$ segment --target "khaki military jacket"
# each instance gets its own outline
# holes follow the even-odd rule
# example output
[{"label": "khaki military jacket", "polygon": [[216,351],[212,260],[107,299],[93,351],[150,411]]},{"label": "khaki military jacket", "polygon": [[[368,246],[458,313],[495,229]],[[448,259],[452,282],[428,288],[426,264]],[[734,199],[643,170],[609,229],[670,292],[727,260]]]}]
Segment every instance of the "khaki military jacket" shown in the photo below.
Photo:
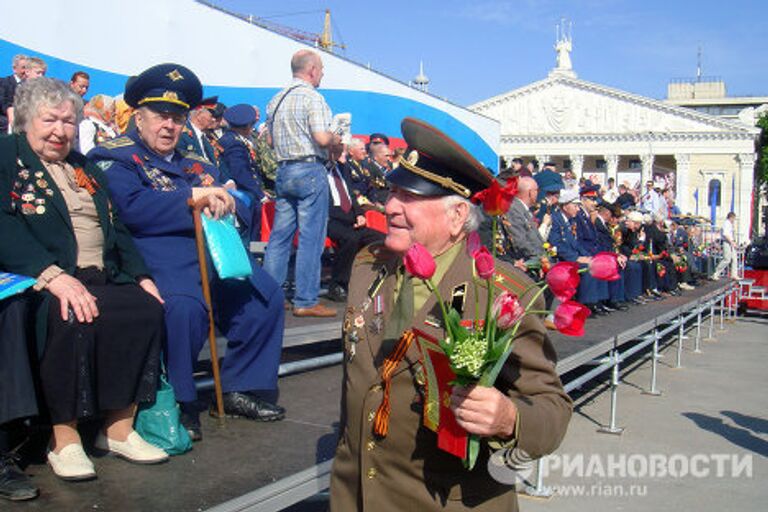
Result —
[{"label": "khaki military jacket", "polygon": [[[379,439],[372,432],[374,415],[384,396],[379,368],[396,343],[397,339],[384,339],[385,325],[395,302],[396,271],[402,260],[380,246],[372,246],[360,252],[354,264],[343,331],[345,358],[341,408],[340,436],[331,478],[331,511],[336,512],[365,511],[497,510],[507,512],[517,510],[517,501],[513,486],[499,483],[488,473],[489,444],[484,440],[476,466],[472,471],[465,470],[460,459],[437,448],[437,435],[422,425],[424,379],[420,352],[416,343],[412,343],[391,380],[389,431],[385,438]],[[539,316],[527,315],[515,339],[513,351],[495,386],[512,399],[519,411],[514,451],[519,459],[540,457],[556,449],[565,434],[572,407],[555,370],[555,353]],[[463,318],[474,318],[474,294],[472,260],[462,248],[437,287],[445,301],[464,297]],[[442,317],[432,295],[415,317],[411,325],[437,338],[444,338],[444,331],[433,321]],[[518,295],[532,282],[516,269],[504,266],[503,273],[511,277],[502,284]],[[543,300],[539,299],[536,309],[544,309]]]}]

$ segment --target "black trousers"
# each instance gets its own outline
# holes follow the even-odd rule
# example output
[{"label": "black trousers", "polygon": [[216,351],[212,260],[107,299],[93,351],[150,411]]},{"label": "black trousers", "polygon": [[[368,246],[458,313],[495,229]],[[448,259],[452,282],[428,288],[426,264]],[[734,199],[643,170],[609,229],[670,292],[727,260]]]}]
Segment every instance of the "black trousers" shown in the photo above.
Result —
[{"label": "black trousers", "polygon": [[164,335],[164,310],[161,304],[137,285],[108,283],[104,272],[93,269],[77,270],[75,275],[97,299],[99,315],[92,324],[81,323],[71,314],[69,320],[62,320],[59,301],[54,297],[50,304],[46,345],[40,365],[40,373],[43,395],[53,424],[63,423],[95,415],[98,411],[123,409],[136,402],[153,400],[158,380],[159,357]]},{"label": "black trousers", "polygon": [[668,292],[677,288],[678,283],[677,274],[673,263],[671,259],[661,259],[657,262],[665,268],[665,274],[663,277],[659,276],[658,281],[660,290]]},{"label": "black trousers", "polygon": [[38,412],[32,361],[29,355],[35,353],[29,349],[32,338],[27,335],[33,333],[33,329],[28,329],[29,318],[28,313],[28,302],[26,296],[17,296],[0,302],[0,425],[15,419],[38,415]]},{"label": "black trousers", "polygon": [[384,239],[385,235],[378,231],[365,227],[354,230],[352,222],[346,223],[330,217],[327,228],[327,236],[338,246],[335,252],[332,273],[332,283],[347,289],[355,256],[362,247]]}]

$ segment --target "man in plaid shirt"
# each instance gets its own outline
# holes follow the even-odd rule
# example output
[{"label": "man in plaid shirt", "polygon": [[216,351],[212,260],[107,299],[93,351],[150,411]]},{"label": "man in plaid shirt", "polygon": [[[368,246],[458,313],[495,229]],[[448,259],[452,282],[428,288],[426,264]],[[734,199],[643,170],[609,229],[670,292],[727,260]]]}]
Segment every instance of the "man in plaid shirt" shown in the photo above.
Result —
[{"label": "man in plaid shirt", "polygon": [[301,50],[293,55],[291,62],[293,82],[276,95],[267,106],[267,121],[278,162],[276,185],[275,218],[264,261],[264,269],[279,283],[285,282],[292,241],[298,227],[299,237],[296,259],[295,286],[293,315],[298,316],[331,317],[336,315],[336,311],[318,303],[321,272],[321,259],[327,227],[329,192],[325,165],[329,146],[340,143],[340,137],[330,131],[332,117],[330,109],[323,98],[316,90],[323,76],[323,65],[319,55],[309,50]]}]

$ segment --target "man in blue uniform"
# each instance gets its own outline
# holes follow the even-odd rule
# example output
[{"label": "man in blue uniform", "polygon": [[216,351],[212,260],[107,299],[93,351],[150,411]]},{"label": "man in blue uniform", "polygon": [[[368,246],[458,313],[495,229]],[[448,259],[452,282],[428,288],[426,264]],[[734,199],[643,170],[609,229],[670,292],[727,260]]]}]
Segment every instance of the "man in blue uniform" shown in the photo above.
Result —
[{"label": "man in blue uniform", "polygon": [[564,183],[561,176],[550,168],[547,168],[535,174],[534,178],[538,187],[538,194],[536,198],[536,204],[534,208],[534,216],[539,224],[550,224],[552,212],[558,202],[558,197],[562,189],[564,189]]},{"label": "man in blue uniform", "polygon": [[622,213],[617,205],[603,202],[598,206],[594,224],[597,236],[596,240],[598,251],[616,253],[620,271],[620,279],[607,283],[610,300],[606,305],[612,309],[625,310],[629,307],[625,304],[641,294],[642,274],[640,267],[636,265],[630,265],[627,257],[617,251],[617,241],[614,234],[618,232],[617,222]]},{"label": "man in blue uniform", "polygon": [[256,112],[252,106],[247,104],[238,104],[227,109],[223,115],[229,126],[219,140],[222,150],[220,157],[221,164],[227,169],[230,177],[235,183],[239,191],[246,194],[250,203],[252,218],[250,234],[250,240],[255,241],[260,240],[261,204],[265,197],[263,190],[263,183],[252,137],[254,124],[257,120]]},{"label": "man in blue uniform", "polygon": [[208,130],[214,128],[215,121],[214,116],[214,111],[217,103],[218,97],[204,98],[199,105],[190,111],[187,121],[183,129],[177,145],[180,152],[183,154],[193,153],[207,160],[214,165],[218,164],[214,149],[208,140],[205,133]]},{"label": "man in blue uniform", "polygon": [[[132,234],[165,300],[168,374],[182,408],[183,422],[194,438],[200,438],[198,411],[194,403],[197,397],[192,374],[194,365],[206,339],[208,319],[201,287],[192,215],[187,204],[188,199],[208,198],[207,214],[216,218],[235,212],[241,222],[248,222],[249,211],[220,185],[218,170],[202,158],[182,155],[176,148],[189,109],[197,105],[202,95],[202,87],[197,77],[183,65],[163,64],[148,69],[127,85],[124,100],[135,109],[136,129],[93,150],[90,155],[107,174],[114,205]],[[276,395],[278,366],[281,351],[284,315],[282,291],[275,281],[252,261],[253,274],[248,280],[223,280],[213,276],[211,285],[216,324],[229,341],[221,369],[226,414],[264,421],[282,420],[285,410],[271,402]]]},{"label": "man in blue uniform", "polygon": [[[576,262],[583,266],[589,265],[593,256],[587,251],[585,247],[577,238],[577,226],[575,218],[580,208],[579,194],[577,189],[562,189],[559,199],[559,208],[552,213],[552,225],[548,239],[549,243],[556,248],[558,260]],[[577,300],[587,306],[596,315],[601,315],[605,313],[595,306],[600,299],[596,280],[587,273],[582,273],[577,294]]]},{"label": "man in blue uniform", "polygon": [[[599,186],[586,179],[584,186],[579,189],[581,204],[575,217],[577,241],[588,255],[593,256],[600,252],[597,233],[592,217],[596,215],[597,202]],[[594,281],[594,286],[596,302],[589,301],[593,314],[605,314],[615,310],[611,307],[606,305],[606,301],[610,302],[608,282],[603,281]],[[620,302],[624,300],[617,297]]]}]

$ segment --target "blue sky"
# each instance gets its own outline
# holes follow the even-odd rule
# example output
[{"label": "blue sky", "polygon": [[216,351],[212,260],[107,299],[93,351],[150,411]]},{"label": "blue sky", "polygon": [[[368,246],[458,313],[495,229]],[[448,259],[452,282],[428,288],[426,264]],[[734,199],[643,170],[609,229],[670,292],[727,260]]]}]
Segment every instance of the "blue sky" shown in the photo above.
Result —
[{"label": "blue sky", "polygon": [[343,55],[406,82],[417,74],[420,59],[431,82],[429,91],[464,106],[544,78],[555,63],[554,28],[562,16],[573,21],[574,50],[571,56],[574,68],[580,78],[655,98],[664,98],[669,79],[695,76],[698,46],[702,48],[703,74],[724,78],[729,95],[768,95],[768,32],[764,26],[768,15],[768,1],[751,0],[633,0],[479,0],[475,1],[441,0],[338,1],[334,0],[213,0],[217,5],[245,14],[251,14],[307,31],[321,32],[324,8],[331,8],[337,40],[339,35],[348,48]]}]

